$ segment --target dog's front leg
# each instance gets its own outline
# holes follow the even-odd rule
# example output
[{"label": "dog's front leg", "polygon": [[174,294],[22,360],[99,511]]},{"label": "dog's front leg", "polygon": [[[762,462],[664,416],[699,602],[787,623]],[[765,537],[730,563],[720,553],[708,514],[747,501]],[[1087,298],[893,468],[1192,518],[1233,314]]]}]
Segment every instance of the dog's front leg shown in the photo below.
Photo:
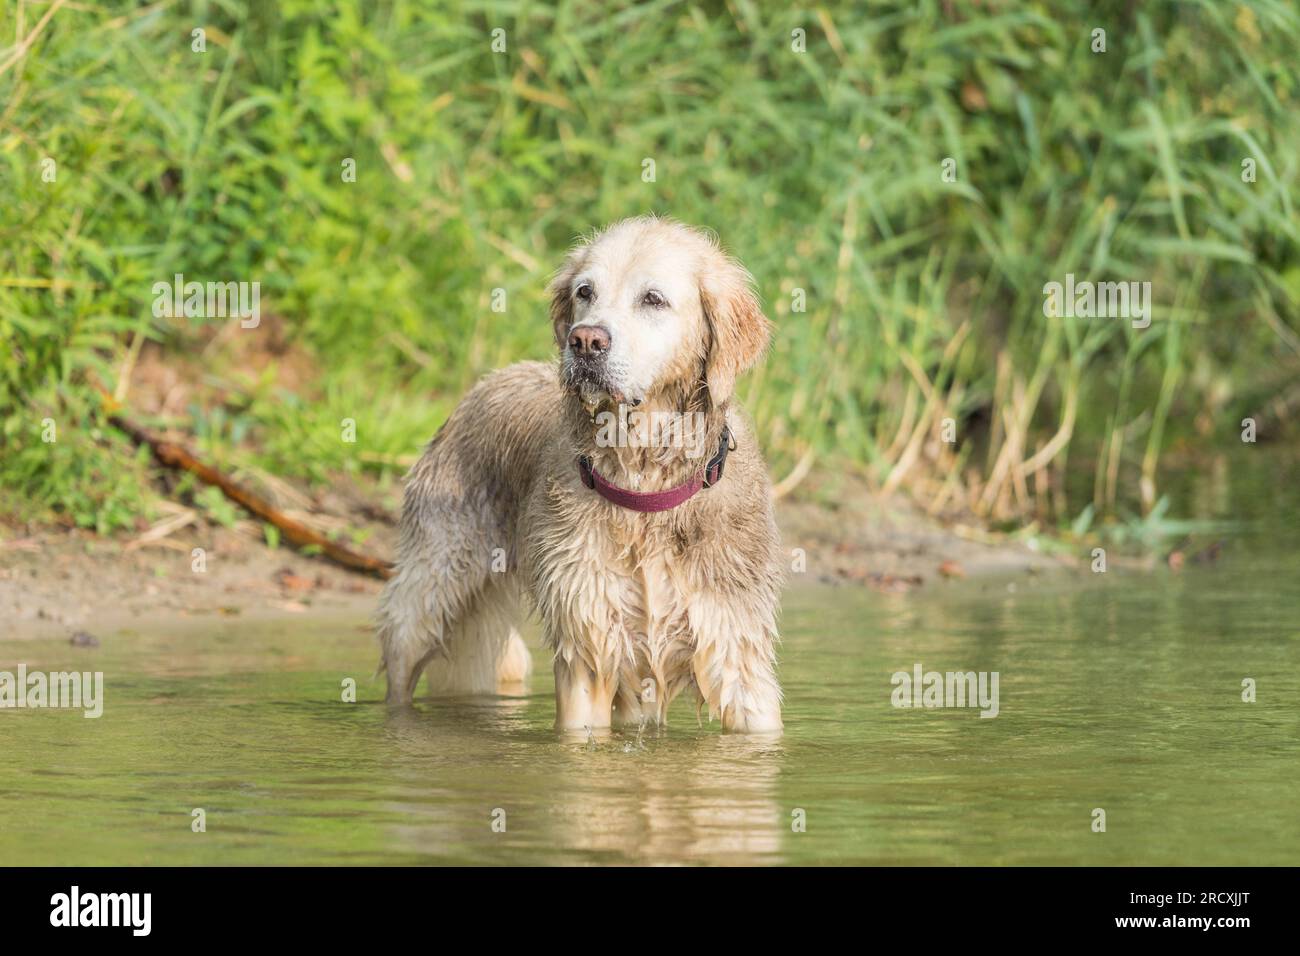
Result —
[{"label": "dog's front leg", "polygon": [[543,627],[544,644],[553,651],[556,700],[556,728],[561,731],[608,730],[611,726],[614,700],[619,688],[619,669],[628,656],[628,641],[619,609],[622,581],[604,568],[605,557],[577,549],[576,559],[560,562],[555,554],[533,566],[533,596]]},{"label": "dog's front leg", "polygon": [[616,675],[600,675],[575,655],[570,661],[561,654],[556,654],[554,667],[557,705],[556,727],[560,730],[607,729],[611,726],[613,702],[618,683]]},{"label": "dog's front leg", "polygon": [[647,720],[652,718],[652,711],[648,711],[643,704],[642,697],[638,695],[630,687],[621,683],[614,699],[612,720],[615,726],[635,728],[644,724]]},{"label": "dog's front leg", "polygon": [[724,731],[743,733],[772,733],[782,731],[780,686],[776,676],[774,648],[776,633],[773,605],[760,599],[741,599],[713,594],[701,594],[692,602],[689,615],[695,644],[692,666],[697,686],[709,709],[710,717],[720,717]]}]

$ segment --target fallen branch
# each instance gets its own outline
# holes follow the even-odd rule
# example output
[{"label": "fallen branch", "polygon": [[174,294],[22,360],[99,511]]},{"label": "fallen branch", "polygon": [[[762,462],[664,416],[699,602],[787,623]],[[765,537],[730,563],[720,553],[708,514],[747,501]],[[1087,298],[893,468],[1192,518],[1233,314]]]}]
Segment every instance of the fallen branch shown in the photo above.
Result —
[{"label": "fallen branch", "polygon": [[180,445],[163,440],[116,412],[110,412],[109,422],[140,444],[149,446],[159,464],[191,473],[207,484],[218,487],[225,496],[256,516],[278,528],[286,541],[300,548],[315,547],[326,557],[345,568],[385,579],[393,575],[391,563],[359,553],[330,540],[311,528],[276,509],[271,504],[212,467],[198,460]]}]

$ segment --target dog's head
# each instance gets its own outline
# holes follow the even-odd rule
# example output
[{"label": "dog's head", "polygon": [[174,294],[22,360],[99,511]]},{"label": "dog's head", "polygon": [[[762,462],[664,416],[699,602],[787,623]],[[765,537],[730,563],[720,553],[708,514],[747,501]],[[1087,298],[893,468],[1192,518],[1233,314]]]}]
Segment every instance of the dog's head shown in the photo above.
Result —
[{"label": "dog's head", "polygon": [[709,405],[720,406],[730,398],[737,377],[760,357],[769,340],[769,324],[754,293],[749,272],[723,252],[716,241],[705,233],[668,220],[644,217],[621,221],[575,247],[551,284],[551,316],[562,359],[562,379],[590,409],[606,401],[635,405],[676,390],[692,395],[704,390]]}]

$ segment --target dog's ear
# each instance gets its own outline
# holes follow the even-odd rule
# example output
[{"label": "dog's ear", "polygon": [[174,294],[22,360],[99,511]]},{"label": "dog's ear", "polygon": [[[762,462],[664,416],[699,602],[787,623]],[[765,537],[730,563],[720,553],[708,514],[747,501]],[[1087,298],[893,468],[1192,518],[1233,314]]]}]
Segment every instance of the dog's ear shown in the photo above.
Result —
[{"label": "dog's ear", "polygon": [[573,321],[573,302],[571,286],[587,246],[585,242],[572,249],[567,255],[563,264],[549,283],[547,291],[550,296],[550,316],[557,345],[563,350]]},{"label": "dog's ear", "polygon": [[709,334],[709,341],[705,367],[705,380],[712,405],[721,406],[731,397],[738,377],[757,362],[769,344],[771,324],[764,314],[754,289],[752,277],[738,262],[718,251],[700,279],[701,300]]}]

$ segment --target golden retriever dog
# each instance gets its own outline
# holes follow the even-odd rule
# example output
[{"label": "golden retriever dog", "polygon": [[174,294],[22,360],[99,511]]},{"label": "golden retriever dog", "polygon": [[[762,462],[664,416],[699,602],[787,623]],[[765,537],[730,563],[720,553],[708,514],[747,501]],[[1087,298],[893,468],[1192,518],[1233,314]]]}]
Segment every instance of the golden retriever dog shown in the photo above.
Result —
[{"label": "golden retriever dog", "polygon": [[755,733],[781,730],[781,693],[775,671],[776,620],[783,567],[766,471],[750,426],[732,399],[737,378],[764,353],[770,333],[747,272],[703,232],[661,218],[622,220],[574,248],[550,286],[552,323],[561,361],[520,363],[487,375],[459,404],[407,477],[396,569],[381,598],[377,622],[390,703],[408,704],[425,669],[434,694],[491,694],[527,678],[530,658],[516,628],[528,608],[535,610],[554,661],[558,729],[579,731],[664,720],[671,700],[690,687],[726,731]]}]

